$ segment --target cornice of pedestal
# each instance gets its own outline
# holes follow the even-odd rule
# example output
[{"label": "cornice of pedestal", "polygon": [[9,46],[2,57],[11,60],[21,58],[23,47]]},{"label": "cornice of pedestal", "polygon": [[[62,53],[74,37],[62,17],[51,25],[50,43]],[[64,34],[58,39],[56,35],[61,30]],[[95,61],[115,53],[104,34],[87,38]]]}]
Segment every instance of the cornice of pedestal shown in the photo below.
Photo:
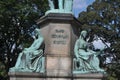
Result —
[{"label": "cornice of pedestal", "polygon": [[37,24],[41,26],[45,24],[53,22],[54,23],[68,23],[73,24],[77,26],[81,26],[81,25],[80,21],[71,14],[69,13],[50,13],[48,14],[44,16],[43,16],[37,20],[36,21]]}]

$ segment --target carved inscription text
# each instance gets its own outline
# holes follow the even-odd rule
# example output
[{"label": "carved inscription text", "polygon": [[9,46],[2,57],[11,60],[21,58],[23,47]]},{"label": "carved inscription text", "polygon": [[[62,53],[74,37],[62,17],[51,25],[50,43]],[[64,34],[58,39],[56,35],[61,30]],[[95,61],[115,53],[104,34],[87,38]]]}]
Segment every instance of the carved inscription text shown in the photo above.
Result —
[{"label": "carved inscription text", "polygon": [[68,33],[67,35],[64,29],[55,29],[55,33],[52,34],[51,37],[53,40],[53,42],[51,43],[59,45],[60,44],[65,45],[67,41],[68,36],[69,38]]}]

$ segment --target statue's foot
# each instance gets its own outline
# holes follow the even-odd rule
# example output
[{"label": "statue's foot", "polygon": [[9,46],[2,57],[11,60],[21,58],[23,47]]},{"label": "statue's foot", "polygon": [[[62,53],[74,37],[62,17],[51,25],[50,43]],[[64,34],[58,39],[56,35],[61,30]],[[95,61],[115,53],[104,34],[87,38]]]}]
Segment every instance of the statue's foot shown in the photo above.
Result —
[{"label": "statue's foot", "polygon": [[33,72],[33,70],[27,69],[23,69],[20,71],[25,72]]},{"label": "statue's foot", "polygon": [[14,68],[10,68],[9,71],[10,72],[34,72],[32,70],[24,68],[20,68],[12,67]]},{"label": "statue's foot", "polygon": [[93,70],[90,72],[95,73],[106,73],[105,70],[101,69],[96,69],[98,70]]},{"label": "statue's foot", "polygon": [[102,72],[106,72],[102,69],[98,69],[98,71]]},{"label": "statue's foot", "polygon": [[9,72],[15,72],[19,69],[15,68],[17,67],[13,67],[9,69]]},{"label": "statue's foot", "polygon": [[40,73],[44,73],[45,71],[43,68],[40,72]]}]

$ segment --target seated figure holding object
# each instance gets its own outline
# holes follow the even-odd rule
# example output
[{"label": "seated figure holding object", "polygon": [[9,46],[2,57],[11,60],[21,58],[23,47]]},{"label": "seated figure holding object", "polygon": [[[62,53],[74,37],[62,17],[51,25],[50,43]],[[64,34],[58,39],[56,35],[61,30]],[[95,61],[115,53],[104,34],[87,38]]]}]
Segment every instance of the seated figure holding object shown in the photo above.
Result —
[{"label": "seated figure holding object", "polygon": [[74,61],[75,65],[74,63],[75,68],[73,72],[74,73],[83,73],[98,72],[104,72],[104,70],[99,67],[99,62],[100,64],[98,57],[97,56],[97,52],[94,51],[88,48],[88,44],[86,40],[85,40],[87,35],[87,31],[82,31],[80,36],[78,40],[76,41],[74,49],[75,57],[77,58],[74,58]]},{"label": "seated figure holding object", "polygon": [[40,48],[43,43],[44,39],[41,34],[40,31],[40,29],[35,29],[35,35],[36,37],[33,43],[29,48],[25,48],[19,55],[17,60],[15,66],[9,69],[11,70],[8,71],[13,72],[44,72],[44,60],[43,53],[43,49]]}]

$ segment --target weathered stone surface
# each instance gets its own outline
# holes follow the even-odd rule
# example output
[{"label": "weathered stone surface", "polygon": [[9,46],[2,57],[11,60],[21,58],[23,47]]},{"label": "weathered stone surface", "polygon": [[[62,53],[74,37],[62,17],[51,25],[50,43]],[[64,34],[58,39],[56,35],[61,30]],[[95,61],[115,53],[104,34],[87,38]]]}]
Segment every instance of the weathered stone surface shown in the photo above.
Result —
[{"label": "weathered stone surface", "polygon": [[59,55],[57,56],[70,56],[70,49],[71,35],[71,25],[69,24],[63,23],[59,24],[61,23],[52,23],[48,26],[50,26],[49,35],[48,34],[49,38],[49,46],[47,55],[51,55],[55,56]]},{"label": "weathered stone surface", "polygon": [[29,73],[25,72],[27,73],[23,72],[25,73],[21,72],[15,72],[13,73],[14,72],[9,73],[10,79],[11,80],[106,80],[106,76],[107,75],[98,73],[94,74],[96,73],[92,74],[94,73],[86,74],[75,74],[72,76],[67,77],[63,75],[61,76],[56,77],[54,76],[45,76],[44,74],[36,73]]},{"label": "weathered stone surface", "polygon": [[45,53],[46,57],[46,68],[47,76],[56,76],[67,75],[67,76],[71,75],[72,66],[72,62],[71,62],[72,60],[71,53],[70,49],[71,51],[71,28],[72,26],[70,24],[62,23],[61,24],[57,23],[51,23],[49,24],[50,28],[48,36],[49,43],[46,54]]},{"label": "weathered stone surface", "polygon": [[33,73],[21,72],[9,72],[10,80],[45,80],[44,75],[44,74],[37,73]]},{"label": "weathered stone surface", "polygon": [[86,74],[75,74],[73,75],[74,79],[75,80],[106,80],[105,77],[106,79],[106,75],[101,73],[90,73]]},{"label": "weathered stone surface", "polygon": [[46,60],[45,58],[46,64],[46,76],[51,76],[58,77],[62,76],[71,77],[72,75],[72,64],[73,50],[74,44],[77,37],[78,27],[80,26],[76,19],[70,14],[48,14],[48,15],[43,17],[37,21],[38,25],[40,25],[41,31],[44,37],[45,41],[45,54]]},{"label": "weathered stone surface", "polygon": [[62,77],[71,76],[72,75],[71,72],[72,74],[71,69],[72,69],[71,64],[71,58],[67,57],[47,57],[47,63],[46,68],[47,76],[61,77],[62,75]]},{"label": "weathered stone surface", "polygon": [[69,78],[70,79],[66,78],[48,78],[45,80],[72,80]]},{"label": "weathered stone surface", "polygon": [[53,54],[60,56],[69,56],[73,55],[73,50],[74,44],[78,35],[79,31],[78,33],[78,27],[80,27],[80,24],[77,19],[74,18],[73,15],[69,14],[57,14],[53,13],[55,14],[48,14],[48,15],[41,18],[37,21],[37,23],[41,29],[41,33],[43,34],[45,42],[45,56],[48,55],[55,55]]}]

